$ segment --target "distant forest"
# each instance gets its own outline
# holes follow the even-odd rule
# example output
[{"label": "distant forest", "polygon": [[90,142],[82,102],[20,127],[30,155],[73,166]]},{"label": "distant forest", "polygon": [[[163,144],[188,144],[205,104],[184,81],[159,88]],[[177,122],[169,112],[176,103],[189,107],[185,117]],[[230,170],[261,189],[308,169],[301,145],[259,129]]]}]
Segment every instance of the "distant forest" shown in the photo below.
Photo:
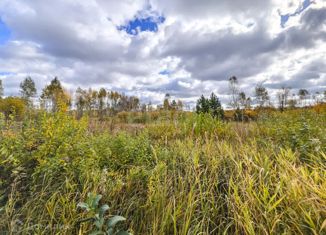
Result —
[{"label": "distant forest", "polygon": [[[77,88],[74,94],[70,94],[62,85],[59,79],[56,77],[47,85],[43,89],[40,96],[38,98],[35,82],[31,77],[27,77],[20,84],[20,97],[4,97],[4,89],[2,81],[0,79],[0,112],[4,113],[7,117],[13,113],[18,116],[22,116],[26,109],[42,109],[53,112],[63,109],[75,112],[78,119],[85,115],[103,118],[106,116],[113,116],[121,112],[150,112],[156,110],[171,110],[180,111],[184,110],[184,103],[180,100],[171,99],[170,95],[166,94],[161,104],[155,106],[150,103],[141,103],[140,98],[135,96],[130,96],[103,88],[96,90],[91,88],[87,89]],[[248,96],[244,92],[239,89],[239,82],[237,77],[233,76],[228,79],[229,83],[229,102],[227,107],[231,110],[235,111],[236,120],[240,120],[244,119],[244,114],[246,110],[251,110],[259,108],[277,108],[282,111],[287,108],[292,108],[309,106],[324,103],[326,102],[326,89],[323,93],[317,92],[312,94],[306,89],[299,89],[297,94],[292,93],[290,87],[281,87],[278,91],[275,97],[271,97],[266,87],[261,83],[254,88],[254,97]],[[203,94],[197,101],[195,109],[196,113],[211,113],[214,117],[222,119],[225,117],[222,105],[218,97],[213,92],[210,97],[206,99]]]}]

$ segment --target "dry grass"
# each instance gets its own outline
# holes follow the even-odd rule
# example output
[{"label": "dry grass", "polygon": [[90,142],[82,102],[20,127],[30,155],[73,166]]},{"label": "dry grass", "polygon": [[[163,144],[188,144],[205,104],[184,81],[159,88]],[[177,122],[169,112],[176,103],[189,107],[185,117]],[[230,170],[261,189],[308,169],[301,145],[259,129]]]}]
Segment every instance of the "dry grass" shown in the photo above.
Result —
[{"label": "dry grass", "polygon": [[115,124],[111,127],[112,123],[89,122],[85,120],[77,121],[63,114],[54,116],[45,115],[37,120],[24,121],[22,130],[10,131],[10,126],[3,124],[1,128],[0,155],[0,189],[1,195],[0,230],[12,234],[84,234],[90,231],[91,224],[83,224],[77,232],[75,223],[86,215],[76,208],[78,202],[84,201],[88,192],[103,194],[102,202],[110,205],[113,214],[118,214],[127,218],[126,228],[136,234],[326,234],[326,229],[326,124],[326,113],[309,110],[304,112],[290,111],[283,113],[273,112],[262,115],[258,122],[242,123],[223,123],[206,116],[189,115],[185,118],[161,121],[147,124]]}]

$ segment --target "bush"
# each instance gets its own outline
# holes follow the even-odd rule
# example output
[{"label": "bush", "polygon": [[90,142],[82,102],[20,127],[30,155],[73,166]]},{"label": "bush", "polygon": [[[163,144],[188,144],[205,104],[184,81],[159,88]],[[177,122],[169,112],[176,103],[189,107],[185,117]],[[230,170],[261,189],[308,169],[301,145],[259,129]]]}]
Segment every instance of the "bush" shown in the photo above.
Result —
[{"label": "bush", "polygon": [[23,118],[26,108],[26,103],[23,99],[16,97],[8,97],[4,99],[0,99],[0,112],[2,112],[5,116],[7,120],[12,114],[15,118],[22,120],[21,119]]}]

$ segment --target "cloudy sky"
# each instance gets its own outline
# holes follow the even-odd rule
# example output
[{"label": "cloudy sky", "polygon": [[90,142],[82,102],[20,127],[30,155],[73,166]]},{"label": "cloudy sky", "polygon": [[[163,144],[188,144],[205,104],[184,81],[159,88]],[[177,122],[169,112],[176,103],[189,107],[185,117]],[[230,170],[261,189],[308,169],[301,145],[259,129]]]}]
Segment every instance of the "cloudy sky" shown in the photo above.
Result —
[{"label": "cloudy sky", "polygon": [[188,102],[194,101],[202,94],[207,95],[213,91],[223,100],[227,100],[228,88],[227,79],[233,75],[238,77],[242,90],[251,96],[256,83],[263,83],[272,93],[282,86],[290,86],[293,90],[303,87],[313,92],[326,90],[326,0],[201,0],[55,0],[0,0],[0,78],[4,83],[6,95],[17,95],[19,91],[19,83],[27,76],[31,76],[37,84],[39,91],[56,75],[68,90],[73,91],[79,86],[83,88],[91,87],[96,88],[103,87],[142,97],[143,101],[161,102],[165,93]]}]

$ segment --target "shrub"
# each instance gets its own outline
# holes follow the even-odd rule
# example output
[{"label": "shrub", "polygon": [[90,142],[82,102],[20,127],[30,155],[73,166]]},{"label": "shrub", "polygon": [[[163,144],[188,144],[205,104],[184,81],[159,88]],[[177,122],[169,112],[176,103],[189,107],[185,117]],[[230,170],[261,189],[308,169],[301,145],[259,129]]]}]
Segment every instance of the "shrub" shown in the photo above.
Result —
[{"label": "shrub", "polygon": [[17,97],[8,97],[4,99],[0,99],[0,112],[2,112],[5,116],[7,120],[11,114],[12,115],[18,119],[22,119],[23,118],[26,107],[26,103],[25,100],[22,99]]},{"label": "shrub", "polygon": [[[76,230],[83,235],[95,229],[105,232],[112,228],[115,233],[125,227],[136,234],[325,234],[325,183],[326,139],[325,132],[326,114],[310,109],[293,109],[282,112],[258,111],[258,121],[248,123],[226,122],[216,119],[209,114],[199,114],[176,112],[172,120],[169,112],[164,112],[164,118],[144,125],[144,129],[137,131],[112,131],[105,128],[93,128],[87,119],[76,120],[63,112],[52,114],[41,112],[17,122],[0,115],[0,231],[10,234],[75,234]],[[113,215],[124,215],[128,220],[114,228],[107,224]],[[106,206],[100,203],[98,194],[103,195],[102,201],[110,202],[110,216]],[[85,209],[81,214],[76,204],[86,200],[87,204],[78,204]]]}]

